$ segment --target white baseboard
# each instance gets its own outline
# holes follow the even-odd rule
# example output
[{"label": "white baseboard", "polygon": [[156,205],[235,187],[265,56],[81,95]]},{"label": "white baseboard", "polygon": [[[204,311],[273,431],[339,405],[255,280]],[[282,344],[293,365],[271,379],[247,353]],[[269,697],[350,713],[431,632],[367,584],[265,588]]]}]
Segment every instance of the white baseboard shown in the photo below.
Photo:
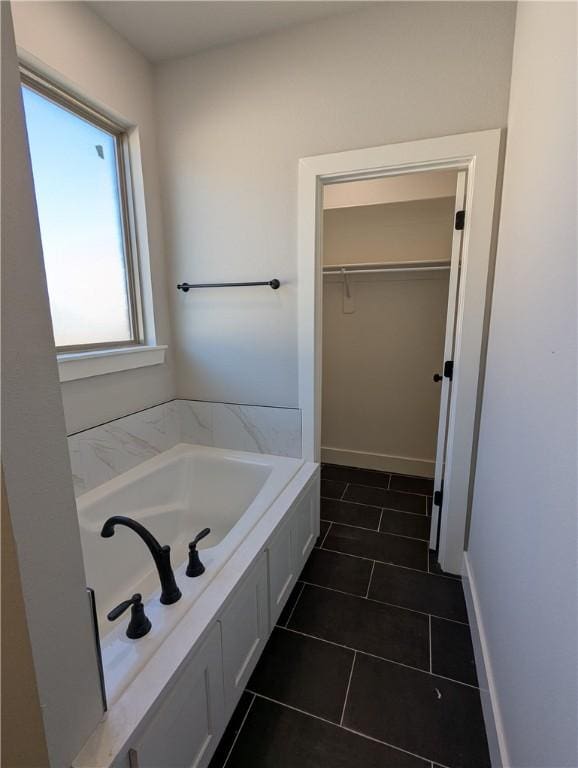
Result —
[{"label": "white baseboard", "polygon": [[491,663],[475,581],[468,557],[468,553],[464,552],[463,585],[473,645],[484,719],[485,724],[492,768],[506,768],[510,765],[495,683]]},{"label": "white baseboard", "polygon": [[435,461],[431,460],[382,454],[328,447],[321,447],[321,458],[322,462],[377,470],[426,477],[434,477],[435,467]]}]

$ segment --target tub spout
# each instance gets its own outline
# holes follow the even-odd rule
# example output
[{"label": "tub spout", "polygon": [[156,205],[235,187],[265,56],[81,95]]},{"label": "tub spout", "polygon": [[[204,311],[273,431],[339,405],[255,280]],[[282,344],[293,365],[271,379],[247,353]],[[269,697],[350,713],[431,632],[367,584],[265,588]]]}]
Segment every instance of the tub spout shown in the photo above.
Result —
[{"label": "tub spout", "polygon": [[134,531],[144,542],[148,548],[154,560],[158,573],[161,585],[161,603],[168,605],[177,602],[182,595],[176,583],[170,560],[170,545],[161,546],[157,540],[143,525],[128,517],[117,515],[106,520],[101,531],[101,536],[106,538],[113,537],[115,525],[123,525]]}]

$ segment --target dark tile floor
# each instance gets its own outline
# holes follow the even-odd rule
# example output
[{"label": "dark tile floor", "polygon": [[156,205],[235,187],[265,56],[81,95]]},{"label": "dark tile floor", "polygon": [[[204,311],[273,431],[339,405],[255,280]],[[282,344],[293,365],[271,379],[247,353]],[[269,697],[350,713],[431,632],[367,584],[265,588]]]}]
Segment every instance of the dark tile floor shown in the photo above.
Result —
[{"label": "dark tile floor", "polygon": [[490,764],[461,579],[442,573],[427,547],[432,480],[328,465],[322,468],[321,533],[210,764],[210,768],[472,768],[489,768]]}]

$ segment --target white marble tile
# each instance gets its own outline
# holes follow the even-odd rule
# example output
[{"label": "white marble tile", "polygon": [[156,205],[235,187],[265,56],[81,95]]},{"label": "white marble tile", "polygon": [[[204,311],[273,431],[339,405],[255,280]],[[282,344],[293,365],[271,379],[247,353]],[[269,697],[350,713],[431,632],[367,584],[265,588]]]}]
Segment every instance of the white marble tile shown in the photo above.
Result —
[{"label": "white marble tile", "polygon": [[97,427],[83,433],[80,441],[80,447],[84,472],[84,478],[85,490],[90,490],[115,477],[122,472],[129,468],[123,460],[122,449],[114,437],[108,434],[105,427]]},{"label": "white marble tile", "polygon": [[[141,451],[157,453],[169,449],[179,442],[180,437],[178,423],[172,402],[159,405],[154,407],[123,418],[104,426],[116,432],[119,440],[127,443],[128,448],[137,454]],[[128,440],[122,433],[129,436]],[[131,442],[136,445],[131,448]]]},{"label": "white marble tile", "polygon": [[76,460],[79,478],[75,483],[77,493],[89,490],[111,479],[146,460],[171,447],[179,441],[178,424],[174,411],[168,403],[110,422],[102,426],[87,430],[69,438],[79,456]]},{"label": "white marble tile", "polygon": [[286,456],[297,457],[301,456],[301,417],[299,409],[290,409],[222,404],[215,404],[214,419],[214,446],[222,448],[228,448],[232,450],[242,450]]},{"label": "white marble tile", "polygon": [[85,431],[69,438],[69,447],[75,492],[78,495],[92,489],[180,442],[185,442],[222,448],[297,457],[301,456],[301,414],[299,410],[256,406],[245,406],[185,400],[175,400]]},{"label": "white marble tile", "polygon": [[210,446],[214,446],[214,433],[213,429],[215,404],[201,401],[181,400],[175,400],[179,420],[180,436],[180,441],[193,444],[198,444]]},{"label": "white marble tile", "polygon": [[177,400],[173,400],[165,404],[165,418],[166,420],[168,433],[170,437],[169,444],[169,448],[181,442],[181,428],[180,426],[181,416],[179,412],[178,402]]}]

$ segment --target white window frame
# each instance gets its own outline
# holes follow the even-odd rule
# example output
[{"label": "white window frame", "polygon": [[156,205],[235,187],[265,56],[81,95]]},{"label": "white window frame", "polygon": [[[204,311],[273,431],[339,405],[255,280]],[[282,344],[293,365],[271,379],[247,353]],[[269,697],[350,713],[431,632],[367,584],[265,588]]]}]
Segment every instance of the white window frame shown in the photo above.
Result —
[{"label": "white window frame", "polygon": [[[133,179],[131,169],[135,148],[130,136],[136,129],[108,115],[100,108],[94,107],[85,99],[28,64],[20,61],[20,75],[22,84],[67,110],[113,135],[116,143],[118,183],[123,235],[123,247],[125,259],[131,334],[131,339],[118,342],[112,341],[56,348],[60,381],[63,382],[164,363],[167,345],[157,345],[154,330],[154,320],[152,316],[152,293],[149,302],[150,312],[145,314],[141,279],[142,271],[142,261],[137,234],[137,226]],[[151,329],[146,333],[147,324]]]}]

